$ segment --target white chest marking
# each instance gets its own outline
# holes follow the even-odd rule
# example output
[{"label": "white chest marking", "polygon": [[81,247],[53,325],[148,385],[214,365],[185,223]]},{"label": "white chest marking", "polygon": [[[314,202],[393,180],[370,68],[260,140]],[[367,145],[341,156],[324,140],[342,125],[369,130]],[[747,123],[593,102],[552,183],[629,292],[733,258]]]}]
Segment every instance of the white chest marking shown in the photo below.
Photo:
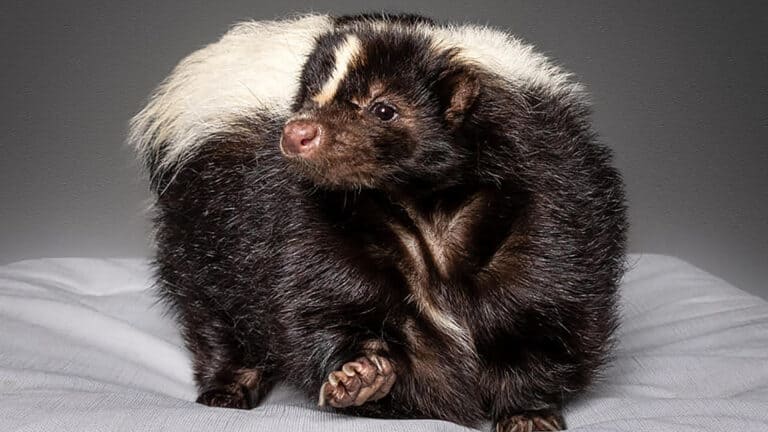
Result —
[{"label": "white chest marking", "polygon": [[465,352],[473,352],[473,339],[469,330],[439,304],[439,300],[431,292],[433,282],[430,277],[429,264],[425,256],[428,253],[433,259],[438,274],[445,279],[449,276],[450,267],[457,259],[461,259],[462,243],[466,241],[473,218],[483,200],[476,194],[462,208],[450,215],[436,214],[429,221],[407,208],[407,210],[423,239],[423,244],[416,234],[399,225],[391,226],[407,253],[408,268],[405,272],[410,286],[410,298],[424,315],[439,329],[464,348]]}]

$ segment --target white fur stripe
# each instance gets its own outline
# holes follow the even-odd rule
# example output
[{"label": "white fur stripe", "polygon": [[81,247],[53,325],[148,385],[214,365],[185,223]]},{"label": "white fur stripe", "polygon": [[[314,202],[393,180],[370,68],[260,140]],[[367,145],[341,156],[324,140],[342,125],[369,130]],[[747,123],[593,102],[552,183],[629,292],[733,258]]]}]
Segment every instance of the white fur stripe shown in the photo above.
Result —
[{"label": "white fur stripe", "polygon": [[312,98],[319,106],[323,106],[334,98],[340,84],[348,72],[352,64],[358,56],[361,49],[361,42],[356,36],[349,34],[346,38],[335,50],[335,66],[328,80],[317,94]]},{"label": "white fur stripe", "polygon": [[572,92],[581,93],[582,87],[571,79],[571,74],[556,66],[544,56],[534,51],[533,47],[524,43],[509,34],[492,28],[472,25],[462,26],[430,27],[422,26],[421,30],[432,40],[432,45],[435,50],[455,49],[459,60],[475,64],[516,84],[532,84],[556,92]]},{"label": "white fur stripe", "polygon": [[430,291],[428,269],[422,249],[416,236],[403,227],[393,224],[389,227],[395,232],[407,252],[411,268],[406,271],[406,278],[409,284],[410,292],[407,299],[416,305],[421,313],[435,325],[438,330],[455,341],[467,353],[474,353],[474,345],[473,338],[468,329],[461,326],[449,312],[441,309],[433,300]]},{"label": "white fur stripe", "polygon": [[162,145],[168,145],[159,164],[161,170],[182,158],[204,142],[210,135],[230,130],[234,121],[261,111],[279,116],[288,114],[290,103],[297,90],[302,66],[315,44],[315,36],[331,30],[332,22],[328,16],[308,15],[295,19],[279,21],[247,22],[237,24],[217,42],[200,49],[181,61],[171,74],[156,90],[147,106],[132,119],[129,140],[145,158]]}]

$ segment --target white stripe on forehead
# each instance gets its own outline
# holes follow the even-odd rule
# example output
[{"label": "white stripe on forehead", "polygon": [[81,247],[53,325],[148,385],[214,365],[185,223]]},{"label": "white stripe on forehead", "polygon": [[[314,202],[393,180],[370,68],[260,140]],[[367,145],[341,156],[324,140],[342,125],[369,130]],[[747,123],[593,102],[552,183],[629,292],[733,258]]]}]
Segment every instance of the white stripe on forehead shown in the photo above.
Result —
[{"label": "white stripe on forehead", "polygon": [[347,74],[353,61],[357,58],[361,49],[361,43],[357,36],[349,34],[345,39],[335,50],[335,66],[329,78],[318,93],[311,98],[320,106],[323,106],[334,98],[338,90],[340,84]]}]

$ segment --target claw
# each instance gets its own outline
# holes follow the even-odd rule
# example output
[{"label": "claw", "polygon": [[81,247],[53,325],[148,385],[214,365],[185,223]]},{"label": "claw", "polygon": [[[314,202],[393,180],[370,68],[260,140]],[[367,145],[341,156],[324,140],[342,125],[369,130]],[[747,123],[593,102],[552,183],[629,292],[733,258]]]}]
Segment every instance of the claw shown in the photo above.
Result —
[{"label": "claw", "polygon": [[355,366],[359,367],[358,363],[351,362],[343,365],[342,370],[347,376],[352,377],[356,375],[356,373]]},{"label": "claw", "polygon": [[328,375],[328,380],[331,385],[335,387],[338,386],[339,382],[339,379],[333,374],[335,373],[332,373]]},{"label": "claw", "polygon": [[540,418],[537,422],[540,427],[539,429],[545,431],[558,431],[560,430],[559,426],[556,421],[557,420],[552,419],[551,422],[544,419]]},{"label": "claw", "polygon": [[383,367],[382,362],[380,357],[376,356],[372,356],[368,358],[374,363],[379,373],[382,373],[384,368]]},{"label": "claw", "polygon": [[318,401],[318,406],[322,407],[326,405],[326,387],[329,383],[323,383],[323,384],[320,391]]}]

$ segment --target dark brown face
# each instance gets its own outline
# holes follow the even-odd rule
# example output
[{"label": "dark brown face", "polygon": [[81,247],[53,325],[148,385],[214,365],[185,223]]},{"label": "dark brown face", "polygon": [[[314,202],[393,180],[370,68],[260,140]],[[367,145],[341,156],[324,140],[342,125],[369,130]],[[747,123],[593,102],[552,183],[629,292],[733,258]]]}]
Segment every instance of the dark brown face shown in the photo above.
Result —
[{"label": "dark brown face", "polygon": [[334,189],[385,188],[407,184],[417,178],[432,175],[464,160],[466,155],[455,142],[455,115],[451,111],[458,89],[455,78],[445,79],[444,65],[427,62],[429,47],[423,39],[409,39],[389,40],[380,36],[371,38],[350,34],[334,34],[318,42],[318,47],[308,61],[302,77],[302,88],[295,104],[295,113],[285,124],[280,143],[281,152],[294,162],[296,168],[316,184]]},{"label": "dark brown face", "polygon": [[400,170],[398,163],[411,157],[418,143],[418,137],[421,132],[418,122],[427,123],[431,122],[404,98],[385,90],[382,85],[371,86],[369,94],[332,102],[322,105],[312,104],[308,110],[301,110],[285,124],[280,146],[283,154],[296,162],[297,166],[316,183],[333,188],[378,187],[382,182],[394,181]]}]

